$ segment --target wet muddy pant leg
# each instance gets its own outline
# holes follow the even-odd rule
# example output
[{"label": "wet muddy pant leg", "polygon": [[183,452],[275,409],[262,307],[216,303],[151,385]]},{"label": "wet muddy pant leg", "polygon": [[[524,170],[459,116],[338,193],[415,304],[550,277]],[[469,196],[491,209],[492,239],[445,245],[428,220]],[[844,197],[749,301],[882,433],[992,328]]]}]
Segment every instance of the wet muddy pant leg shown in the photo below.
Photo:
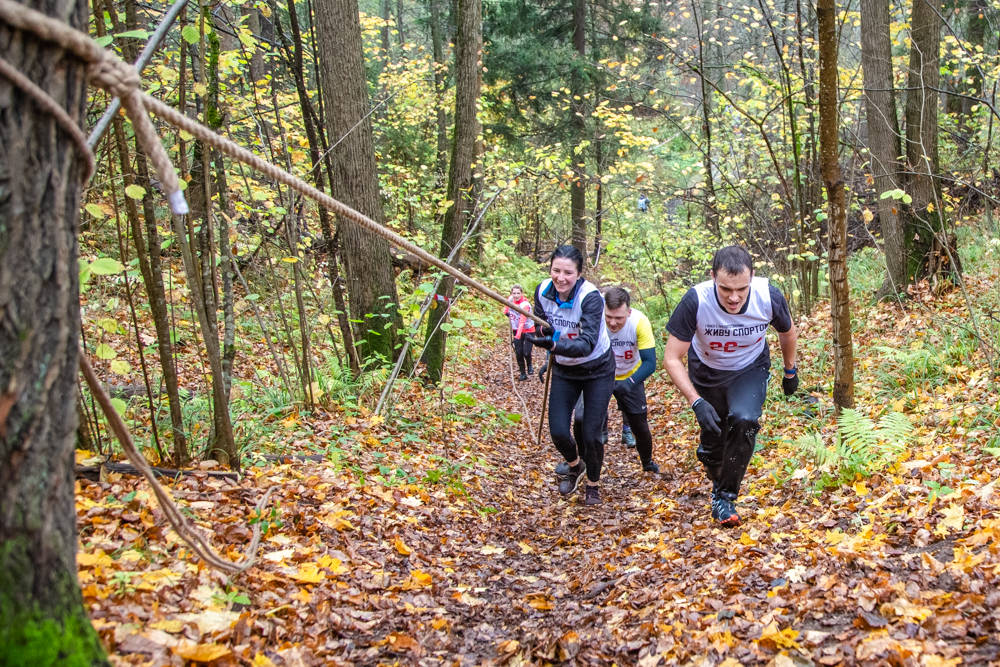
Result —
[{"label": "wet muddy pant leg", "polygon": [[646,412],[640,413],[623,413],[624,420],[629,426],[636,440],[636,450],[643,465],[649,462],[652,457],[652,448],[653,446],[651,433],[648,422],[648,417]]},{"label": "wet muddy pant leg", "polygon": [[555,446],[567,462],[571,462],[581,456],[573,436],[571,424],[573,409],[582,393],[582,387],[574,382],[566,380],[552,372],[550,384],[549,407],[549,419],[550,435]]},{"label": "wet muddy pant leg", "polygon": [[719,481],[719,492],[721,497],[735,501],[756,445],[756,436],[760,428],[760,419],[766,397],[769,373],[767,369],[761,368],[745,373],[729,386],[727,393],[729,431],[725,446],[721,475]]},{"label": "wet muddy pant leg", "polygon": [[725,387],[705,387],[694,384],[695,388],[699,395],[713,407],[722,418],[721,435],[716,435],[709,431],[702,429],[700,433],[700,443],[696,453],[699,460],[703,465],[708,479],[713,482],[713,493],[717,487],[721,472],[725,441],[728,429],[724,415],[728,415],[728,406]]},{"label": "wet muddy pant leg", "polygon": [[513,346],[519,371],[522,374],[526,373],[526,367],[531,365],[531,351],[532,345],[526,341],[522,334],[522,338],[512,338]]},{"label": "wet muddy pant leg", "polygon": [[598,482],[603,465],[605,432],[608,418],[608,408],[614,387],[614,375],[609,375],[605,378],[596,378],[582,382],[583,397],[586,408],[583,420],[583,448],[587,469],[588,479],[592,482]]},{"label": "wet muddy pant leg", "polygon": [[737,498],[742,481],[754,452],[757,433],[760,427],[759,421],[766,396],[768,369],[760,368],[743,373],[726,387],[711,388],[702,393],[702,388],[696,387],[701,395],[708,400],[723,418],[722,437],[718,438],[702,432],[702,443],[698,451],[698,457],[705,465],[706,471],[715,484],[716,491],[720,497],[733,501]]}]

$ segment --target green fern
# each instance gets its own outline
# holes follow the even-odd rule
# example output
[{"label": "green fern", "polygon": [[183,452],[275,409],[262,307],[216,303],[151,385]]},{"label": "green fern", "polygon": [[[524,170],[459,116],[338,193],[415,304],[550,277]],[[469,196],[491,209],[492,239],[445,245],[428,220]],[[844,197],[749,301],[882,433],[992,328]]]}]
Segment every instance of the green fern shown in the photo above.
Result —
[{"label": "green fern", "polygon": [[835,484],[852,480],[858,475],[868,477],[892,465],[904,451],[912,438],[913,428],[906,416],[896,412],[889,412],[880,419],[877,424],[868,417],[853,409],[844,409],[838,419],[837,443],[833,447],[825,446],[817,434],[802,435],[793,444],[802,459],[811,461],[830,476]]}]

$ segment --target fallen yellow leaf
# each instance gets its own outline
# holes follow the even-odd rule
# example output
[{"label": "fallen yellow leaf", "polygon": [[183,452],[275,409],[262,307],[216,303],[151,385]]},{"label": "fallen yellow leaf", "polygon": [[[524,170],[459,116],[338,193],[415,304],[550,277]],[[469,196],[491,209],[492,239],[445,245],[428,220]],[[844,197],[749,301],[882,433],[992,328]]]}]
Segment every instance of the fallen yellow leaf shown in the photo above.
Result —
[{"label": "fallen yellow leaf", "polygon": [[184,627],[184,623],[179,620],[168,620],[164,619],[156,622],[149,625],[149,628],[175,634],[181,632]]},{"label": "fallen yellow leaf", "polygon": [[394,541],[394,545],[398,553],[403,556],[408,556],[412,554],[412,549],[406,545],[401,538],[397,537]]},{"label": "fallen yellow leaf", "polygon": [[187,660],[199,662],[210,662],[231,654],[230,648],[226,646],[213,643],[208,644],[189,645],[180,646],[174,649],[175,654]]},{"label": "fallen yellow leaf", "polygon": [[505,553],[505,549],[503,548],[492,545],[487,545],[480,548],[480,553],[484,555],[501,555]]},{"label": "fallen yellow leaf", "polygon": [[258,652],[254,657],[251,663],[253,667],[276,667],[274,662],[264,654]]},{"label": "fallen yellow leaf", "polygon": [[304,563],[296,574],[290,575],[291,578],[301,583],[318,583],[324,580],[326,576],[325,573],[319,570],[319,566],[315,563]]},{"label": "fallen yellow leaf", "polygon": [[961,530],[964,520],[964,507],[956,504],[951,504],[948,508],[942,509],[941,512],[945,517],[938,525],[948,529]]}]

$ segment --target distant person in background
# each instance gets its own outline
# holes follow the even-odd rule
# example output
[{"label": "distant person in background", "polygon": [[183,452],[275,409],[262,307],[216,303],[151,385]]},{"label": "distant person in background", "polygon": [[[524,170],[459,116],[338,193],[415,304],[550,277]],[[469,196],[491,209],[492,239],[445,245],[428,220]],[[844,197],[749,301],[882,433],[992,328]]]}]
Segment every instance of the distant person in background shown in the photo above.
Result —
[{"label": "distant person in background", "polygon": [[[582,253],[573,246],[560,246],[554,251],[550,264],[550,278],[536,288],[534,313],[549,323],[541,329],[540,335],[524,334],[533,344],[551,352],[552,374],[549,398],[549,423],[552,440],[569,467],[567,473],[560,476],[559,492],[564,496],[574,492],[583,479],[587,479],[584,497],[585,505],[600,505],[599,481],[603,464],[604,450],[601,434],[607,415],[607,409],[614,387],[615,365],[604,317],[604,300],[594,285],[583,278],[584,259]],[[572,412],[581,394],[588,407],[584,418],[581,443],[579,447],[572,434]]]},{"label": "distant person in background", "polygon": [[649,201],[643,192],[640,196],[638,200],[638,210],[642,213],[648,213],[649,207]]},{"label": "distant person in background", "polygon": [[[505,306],[504,313],[509,319],[512,336],[512,342],[520,374],[519,381],[525,381],[534,371],[532,365],[532,345],[524,338],[523,333],[535,333],[535,323],[523,315]],[[510,296],[510,301],[526,312],[531,313],[532,307],[530,302],[524,297],[522,287],[516,284],[511,287]]]},{"label": "distant person in background", "polygon": [[[696,453],[712,485],[712,519],[724,526],[740,526],[741,519],[734,505],[754,450],[767,389],[771,362],[766,335],[767,328],[773,326],[778,334],[784,369],[782,387],[786,396],[794,395],[799,383],[796,365],[797,334],[786,299],[766,278],[755,277],[750,254],[741,246],[728,246],[715,252],[710,279],[689,289],[672,314],[666,326],[670,334],[665,350],[665,367],[676,387],[690,403],[701,428],[700,445]],[[681,359],[687,353],[688,365],[686,370]]]}]

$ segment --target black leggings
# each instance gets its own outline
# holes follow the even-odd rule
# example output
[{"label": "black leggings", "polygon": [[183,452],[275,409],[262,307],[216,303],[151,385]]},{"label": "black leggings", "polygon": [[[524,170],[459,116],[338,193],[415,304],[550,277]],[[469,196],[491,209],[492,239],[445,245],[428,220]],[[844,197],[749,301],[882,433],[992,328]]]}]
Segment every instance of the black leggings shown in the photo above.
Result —
[{"label": "black leggings", "polygon": [[[623,422],[628,425],[636,439],[636,450],[643,466],[652,459],[652,438],[646,412],[636,413],[623,413]],[[584,408],[584,404],[581,400],[576,403],[573,430],[574,436],[578,442],[582,439]],[[607,433],[607,415],[602,428],[603,433]]]},{"label": "black leggings", "polygon": [[715,484],[719,497],[732,501],[736,501],[742,481],[754,452],[759,423],[766,395],[769,372],[767,368],[757,368],[743,373],[727,386],[705,387],[695,384],[696,390],[716,411],[721,418],[721,437],[702,429],[697,456],[704,466],[708,477]]},{"label": "black leggings", "polygon": [[533,345],[525,340],[523,332],[521,338],[512,338],[512,343],[520,373],[526,373],[532,366],[531,354]]},{"label": "black leggings", "polygon": [[[601,435],[607,416],[607,410],[614,386],[614,376],[612,372],[606,376],[584,380],[569,380],[552,373],[549,403],[549,417],[550,433],[554,444],[568,463],[579,457],[586,463],[588,480],[598,483],[603,464],[604,448]],[[582,440],[579,449],[572,433],[572,416],[574,408],[581,393],[588,408],[585,412],[582,427]]]}]

